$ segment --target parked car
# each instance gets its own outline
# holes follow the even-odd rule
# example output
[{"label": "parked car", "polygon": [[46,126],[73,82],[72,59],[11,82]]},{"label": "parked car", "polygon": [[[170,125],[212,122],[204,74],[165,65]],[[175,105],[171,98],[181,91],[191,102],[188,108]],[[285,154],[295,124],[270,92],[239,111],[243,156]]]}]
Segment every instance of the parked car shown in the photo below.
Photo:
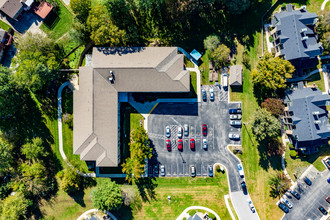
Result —
[{"label": "parked car", "polygon": [[330,183],[330,176],[327,180],[328,183]]},{"label": "parked car", "polygon": [[153,169],[154,173],[154,176],[158,176],[159,172],[159,168],[158,165],[154,165],[154,171]]},{"label": "parked car", "polygon": [[166,141],[167,150],[170,151],[171,151],[171,142],[168,138]]},{"label": "parked car", "polygon": [[329,204],[330,202],[330,197],[327,197],[326,200]]},{"label": "parked car", "polygon": [[289,208],[291,209],[293,206],[288,200],[287,198],[283,196],[282,198],[282,202]]},{"label": "parked car", "polygon": [[190,139],[190,148],[191,150],[195,150],[195,141],[192,137],[192,139]]},{"label": "parked car", "polygon": [[206,150],[207,150],[208,146],[207,141],[207,139],[203,139],[203,149]]},{"label": "parked car", "polygon": [[242,181],[241,183],[242,189],[244,194],[247,195],[248,194],[246,185],[245,181]]},{"label": "parked car", "polygon": [[184,135],[187,136],[189,135],[189,128],[188,124],[184,124]]},{"label": "parked car", "polygon": [[207,99],[206,91],[203,89],[202,90],[202,97],[203,101],[206,101]]},{"label": "parked car", "polygon": [[178,142],[178,150],[182,151],[183,149],[183,143],[182,139],[179,139]]},{"label": "parked car", "polygon": [[181,140],[182,136],[183,131],[181,130],[183,130],[181,126],[179,126],[178,129],[178,138],[180,138]]},{"label": "parked car", "polygon": [[322,213],[324,215],[328,215],[328,211],[322,206],[318,206],[320,207],[318,208]]},{"label": "parked car", "polygon": [[241,164],[237,164],[237,166],[239,173],[240,177],[242,177],[243,179],[244,175],[244,172]]},{"label": "parked car", "polygon": [[309,178],[305,177],[303,179],[307,185],[311,186],[312,184],[312,182]]},{"label": "parked car", "polygon": [[300,194],[298,193],[294,190],[290,190],[289,192],[297,199],[299,200],[300,198]]},{"label": "parked car", "polygon": [[203,124],[202,127],[203,136],[207,136],[207,124]]},{"label": "parked car", "polygon": [[247,200],[251,211],[254,213],[255,213],[255,208],[251,200],[249,199]]},{"label": "parked car", "polygon": [[235,126],[239,126],[239,128],[242,124],[241,120],[230,120],[230,125]]},{"label": "parked car", "polygon": [[210,89],[210,100],[213,101],[214,101],[214,90],[212,89]]},{"label": "parked car", "polygon": [[228,135],[230,139],[232,139],[239,140],[240,138],[240,134],[230,133],[228,134],[230,135]]},{"label": "parked car", "polygon": [[196,169],[194,165],[192,165],[191,164],[190,169],[191,173],[190,171],[192,177],[195,177],[196,175]]},{"label": "parked car", "polygon": [[210,165],[208,166],[209,176],[209,177],[213,177],[213,167],[214,166]]},{"label": "parked car", "polygon": [[229,114],[242,114],[242,113],[241,109],[237,108],[232,108],[234,109],[229,109]]},{"label": "parked car", "polygon": [[160,167],[161,172],[161,176],[165,176],[165,167],[166,166],[162,165]]},{"label": "parked car", "polygon": [[222,86],[224,90],[227,90],[228,88],[228,78],[227,73],[224,73],[223,75],[222,82]]},{"label": "parked car", "polygon": [[168,139],[171,135],[170,127],[168,126],[166,126],[166,136]]},{"label": "parked car", "polygon": [[230,119],[233,120],[240,120],[241,119],[241,115],[239,114],[230,114]]},{"label": "parked car", "polygon": [[279,206],[279,207],[283,212],[288,213],[289,212],[289,208],[288,210],[287,206],[284,205],[284,204],[280,202],[278,206]]}]

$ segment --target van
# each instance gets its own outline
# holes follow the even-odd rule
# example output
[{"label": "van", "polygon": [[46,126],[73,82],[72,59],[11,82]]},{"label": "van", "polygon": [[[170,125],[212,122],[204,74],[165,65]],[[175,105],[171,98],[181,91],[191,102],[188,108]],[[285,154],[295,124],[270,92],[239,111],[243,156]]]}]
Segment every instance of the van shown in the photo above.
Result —
[{"label": "van", "polygon": [[226,73],[224,75],[223,73],[222,81],[222,85],[223,89],[227,90],[228,86],[228,77]]}]

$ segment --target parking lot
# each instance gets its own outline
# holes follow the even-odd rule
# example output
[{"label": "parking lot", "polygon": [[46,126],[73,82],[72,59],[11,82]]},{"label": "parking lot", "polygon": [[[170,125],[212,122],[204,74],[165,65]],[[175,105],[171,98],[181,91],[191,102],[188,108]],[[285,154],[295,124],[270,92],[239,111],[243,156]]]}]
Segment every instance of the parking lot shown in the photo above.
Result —
[{"label": "parking lot", "polygon": [[[236,157],[229,153],[226,147],[229,144],[240,144],[240,141],[233,141],[228,138],[228,134],[231,132],[240,134],[241,128],[229,125],[229,117],[228,108],[235,108],[239,106],[239,103],[228,103],[228,93],[217,86],[203,86],[202,88],[206,90],[208,96],[206,102],[196,103],[159,103],[148,118],[148,134],[154,148],[153,157],[149,162],[149,174],[153,175],[152,169],[156,165],[165,165],[165,177],[177,177],[190,176],[190,166],[194,165],[196,168],[196,176],[208,176],[208,166],[213,164],[219,162],[227,167],[231,187],[231,191],[237,191],[242,189],[240,185],[241,179],[237,170],[237,165],[239,162]],[[179,125],[183,128],[184,124],[188,124],[189,128],[189,136],[182,136],[183,144],[183,150],[179,151],[177,146],[178,138],[177,133]],[[209,101],[209,90],[214,89],[215,97],[214,101]],[[165,131],[166,126],[169,126],[171,130],[171,138],[166,138]],[[189,142],[192,137],[195,141],[195,151],[190,149]],[[202,130],[202,124],[207,124],[207,136],[203,137]],[[168,151],[165,143],[167,139],[171,140],[171,151]],[[202,144],[203,139],[207,140],[208,146],[207,150],[203,149]]]},{"label": "parking lot", "polygon": [[294,196],[288,197],[289,202],[294,206],[290,209],[288,213],[284,215],[283,219],[287,220],[306,219],[310,219],[317,220],[324,216],[318,209],[319,206],[323,206],[326,210],[330,210],[330,204],[325,200],[330,194],[330,184],[326,181],[330,176],[330,172],[327,170],[320,172],[313,167],[306,175],[312,182],[312,186],[308,186],[302,179],[297,179],[297,186],[293,189],[300,194],[301,198],[298,201]]}]

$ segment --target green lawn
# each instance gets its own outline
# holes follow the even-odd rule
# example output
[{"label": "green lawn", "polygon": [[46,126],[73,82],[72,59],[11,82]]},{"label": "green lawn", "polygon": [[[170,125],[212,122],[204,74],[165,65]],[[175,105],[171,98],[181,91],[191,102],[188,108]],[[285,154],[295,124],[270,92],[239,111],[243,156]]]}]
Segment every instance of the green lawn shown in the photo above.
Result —
[{"label": "green lawn", "polygon": [[317,73],[313,75],[307,79],[308,81],[308,85],[312,86],[315,82],[315,84],[322,92],[325,92],[325,87],[323,74],[321,73]]},{"label": "green lawn", "polygon": [[197,97],[197,73],[192,71],[191,73],[190,71],[190,83],[193,89],[193,92],[192,90],[193,94],[195,94]]},{"label": "green lawn", "polygon": [[131,113],[130,116],[130,131],[131,131],[139,127],[140,127],[140,121],[142,121],[142,127],[144,122],[144,117],[139,113]]},{"label": "green lawn", "polygon": [[206,51],[204,55],[203,55],[201,59],[203,63],[199,66],[199,67],[201,74],[202,78],[201,82],[202,80],[202,85],[210,85],[215,83],[209,81],[209,51]]},{"label": "green lawn", "polygon": [[10,27],[11,26],[1,20],[0,21],[0,28],[4,30],[8,31]]},{"label": "green lawn", "polygon": [[55,40],[61,37],[62,36],[72,28],[73,16],[70,11],[66,8],[61,0],[55,0],[59,6],[55,14],[54,11],[51,15],[46,18],[40,28],[43,31],[51,38]]},{"label": "green lawn", "polygon": [[230,198],[228,198],[229,205],[236,219],[239,219],[235,210],[233,206],[232,202]]}]

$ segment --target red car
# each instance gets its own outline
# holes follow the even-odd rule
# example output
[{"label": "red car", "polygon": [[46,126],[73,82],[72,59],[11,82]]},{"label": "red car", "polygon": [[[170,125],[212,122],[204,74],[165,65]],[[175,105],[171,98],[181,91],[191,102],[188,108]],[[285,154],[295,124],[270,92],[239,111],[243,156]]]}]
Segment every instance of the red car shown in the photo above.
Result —
[{"label": "red car", "polygon": [[207,125],[205,124],[203,124],[202,127],[203,136],[207,136]]},{"label": "red car", "polygon": [[183,150],[183,143],[182,139],[179,139],[178,142],[178,148],[179,150]]},{"label": "red car", "polygon": [[166,140],[166,144],[168,152],[169,151],[171,151],[171,142],[168,138],[168,140]]},{"label": "red car", "polygon": [[195,148],[195,140],[194,139],[190,139],[190,146],[191,150],[194,150]]},{"label": "red car", "polygon": [[329,204],[330,202],[330,197],[327,197],[326,200]]}]

